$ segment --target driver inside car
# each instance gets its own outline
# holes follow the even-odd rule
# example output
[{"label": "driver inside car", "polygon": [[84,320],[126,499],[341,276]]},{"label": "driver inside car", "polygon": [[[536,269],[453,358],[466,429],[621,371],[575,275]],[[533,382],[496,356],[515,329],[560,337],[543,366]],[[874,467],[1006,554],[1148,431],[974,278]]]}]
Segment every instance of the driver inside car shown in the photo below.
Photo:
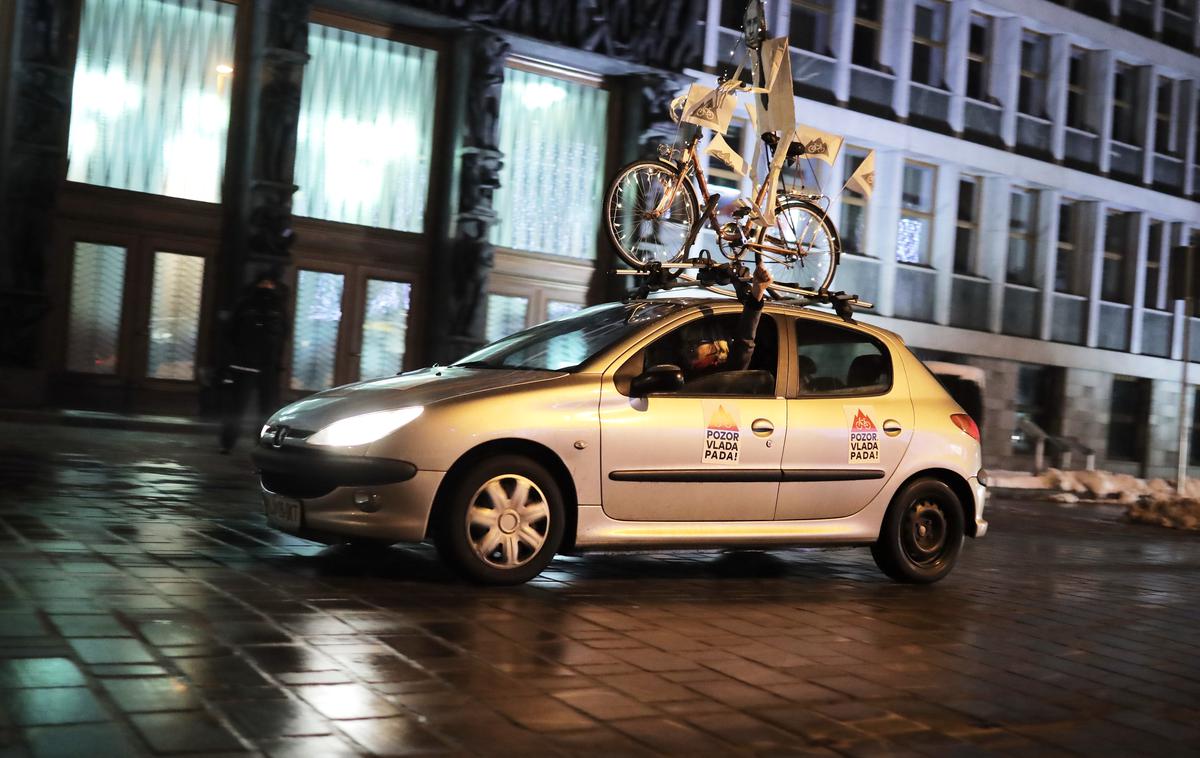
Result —
[{"label": "driver inside car", "polygon": [[772,276],[760,263],[756,268],[749,283],[737,278],[733,284],[739,300],[744,305],[733,340],[715,337],[705,323],[696,324],[691,334],[685,330],[683,342],[683,359],[681,363],[689,380],[719,371],[743,371],[749,368],[755,348],[754,339],[763,308],[766,290],[773,282]]}]

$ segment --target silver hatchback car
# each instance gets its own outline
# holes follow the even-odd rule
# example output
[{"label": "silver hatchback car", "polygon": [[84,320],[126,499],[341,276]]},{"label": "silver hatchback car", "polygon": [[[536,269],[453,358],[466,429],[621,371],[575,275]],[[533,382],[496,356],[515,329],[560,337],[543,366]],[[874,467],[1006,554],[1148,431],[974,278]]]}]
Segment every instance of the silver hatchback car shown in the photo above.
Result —
[{"label": "silver hatchback car", "polygon": [[793,305],[769,301],[758,326],[748,366],[724,363],[742,308],[736,301],[675,297],[599,305],[501,339],[456,363],[330,389],[284,407],[265,424],[255,451],[268,521],[276,529],[318,541],[388,543],[434,541],[443,557],[473,580],[495,584],[519,583],[537,576],[559,552],[834,545],[868,545],[880,569],[898,581],[934,582],[953,569],[965,536],[983,537],[986,492],[977,427],[894,333]]}]

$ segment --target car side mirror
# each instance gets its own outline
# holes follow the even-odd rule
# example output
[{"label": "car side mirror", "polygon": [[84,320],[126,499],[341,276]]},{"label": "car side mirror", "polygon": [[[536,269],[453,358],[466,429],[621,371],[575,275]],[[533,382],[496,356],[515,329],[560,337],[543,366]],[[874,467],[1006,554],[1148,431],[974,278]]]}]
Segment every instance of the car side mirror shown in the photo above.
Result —
[{"label": "car side mirror", "polygon": [[651,394],[677,391],[683,388],[684,380],[682,371],[678,366],[671,364],[658,364],[650,367],[634,378],[630,384],[630,396],[635,397],[644,397]]}]

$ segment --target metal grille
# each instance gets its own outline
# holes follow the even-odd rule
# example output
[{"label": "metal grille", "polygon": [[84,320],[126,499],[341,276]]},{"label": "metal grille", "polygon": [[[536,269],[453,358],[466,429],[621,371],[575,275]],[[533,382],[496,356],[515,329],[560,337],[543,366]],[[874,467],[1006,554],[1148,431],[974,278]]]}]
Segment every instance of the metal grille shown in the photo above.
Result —
[{"label": "metal grille", "polygon": [[360,379],[366,379],[393,375],[402,370],[406,336],[407,318],[410,302],[411,284],[369,278],[367,286],[363,325],[359,373]]},{"label": "metal grille", "polygon": [[124,286],[126,249],[78,241],[75,246],[69,318],[66,367],[72,371],[102,374],[112,374],[116,372]]},{"label": "metal grille", "polygon": [[153,378],[192,381],[195,377],[195,361],[203,286],[205,259],[199,256],[157,252],[155,256],[149,335],[147,375]]},{"label": "metal grille", "polygon": [[328,388],[333,385],[339,328],[342,315],[342,296],[345,276],[339,274],[302,270],[298,274],[295,308],[295,322],[293,344],[291,388],[301,390],[316,390]]},{"label": "metal grille", "polygon": [[488,342],[493,342],[525,328],[529,301],[525,297],[488,294],[486,321],[486,338]]},{"label": "metal grille", "polygon": [[218,203],[228,124],[233,55],[234,5],[213,0],[86,0],[82,17],[71,107],[68,179],[72,181]]},{"label": "metal grille", "polygon": [[436,51],[311,23],[308,42],[311,58],[304,75],[296,157],[294,211],[297,215],[411,232],[422,232],[430,165],[437,65]]},{"label": "metal grille", "polygon": [[608,93],[602,89],[508,68],[501,97],[500,142],[504,163],[494,203],[499,219],[491,235],[493,243],[515,249],[590,259],[595,257],[604,170]]}]

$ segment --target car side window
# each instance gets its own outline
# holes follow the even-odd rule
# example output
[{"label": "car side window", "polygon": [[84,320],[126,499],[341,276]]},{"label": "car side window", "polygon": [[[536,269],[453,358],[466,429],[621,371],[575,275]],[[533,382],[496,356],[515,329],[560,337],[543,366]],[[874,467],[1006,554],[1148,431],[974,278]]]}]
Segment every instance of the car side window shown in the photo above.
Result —
[{"label": "car side window", "polygon": [[879,394],[888,391],[892,384],[892,363],[889,355],[881,343],[867,335],[857,331],[813,320],[800,318],[796,320],[799,376],[799,395],[804,396],[841,396]]},{"label": "car side window", "polygon": [[679,391],[665,394],[689,396],[706,395],[774,396],[776,392],[776,373],[778,362],[778,333],[774,318],[764,314],[760,319],[747,363],[744,352],[750,346],[738,344],[737,333],[740,314],[725,314],[700,318],[671,331],[641,351],[618,371],[618,375],[629,378],[655,365],[669,364],[679,367],[684,377],[684,385]]}]

